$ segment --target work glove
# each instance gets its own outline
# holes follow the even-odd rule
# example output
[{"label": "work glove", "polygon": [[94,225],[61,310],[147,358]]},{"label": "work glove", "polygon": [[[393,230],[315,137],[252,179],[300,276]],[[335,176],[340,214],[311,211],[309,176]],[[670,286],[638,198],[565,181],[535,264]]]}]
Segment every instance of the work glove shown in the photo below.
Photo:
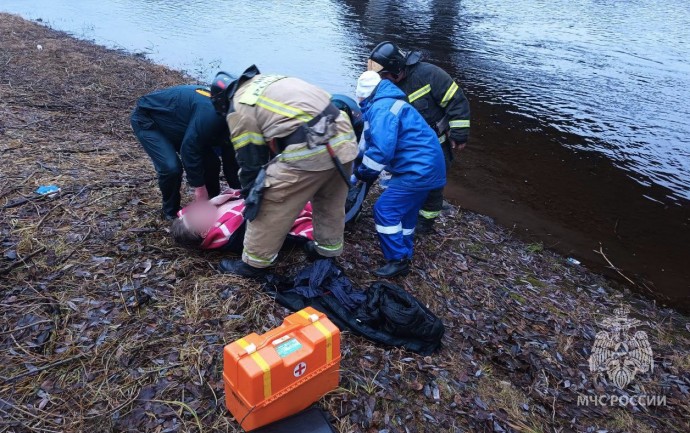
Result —
[{"label": "work glove", "polygon": [[368,184],[374,183],[379,176],[380,172],[368,168],[364,165],[360,165],[357,169],[354,174],[355,174],[356,178]]}]

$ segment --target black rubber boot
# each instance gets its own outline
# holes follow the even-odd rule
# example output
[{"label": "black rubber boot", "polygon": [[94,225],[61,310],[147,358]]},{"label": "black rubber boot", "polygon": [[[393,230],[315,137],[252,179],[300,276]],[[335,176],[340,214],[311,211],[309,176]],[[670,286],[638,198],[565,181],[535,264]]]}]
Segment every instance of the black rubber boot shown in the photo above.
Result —
[{"label": "black rubber boot", "polygon": [[306,255],[309,260],[314,261],[324,259],[331,259],[328,257],[324,256],[319,253],[316,247],[316,243],[313,241],[308,241],[304,246],[304,251]]},{"label": "black rubber boot", "polygon": [[161,220],[168,222],[171,222],[177,219],[177,216],[168,214],[163,211],[161,211],[160,216]]},{"label": "black rubber boot", "polygon": [[391,260],[387,262],[387,264],[375,271],[374,274],[379,277],[386,278],[391,278],[400,275],[405,275],[409,273],[410,269],[410,259],[403,259],[401,260]]},{"label": "black rubber boot", "polygon": [[236,275],[249,278],[259,278],[263,277],[267,274],[267,270],[262,268],[255,268],[251,266],[240,260],[236,260],[222,259],[219,265],[219,270],[223,273]]},{"label": "black rubber boot", "polygon": [[430,219],[419,216],[415,232],[420,235],[427,235],[435,233],[434,225],[435,223],[435,219]]}]

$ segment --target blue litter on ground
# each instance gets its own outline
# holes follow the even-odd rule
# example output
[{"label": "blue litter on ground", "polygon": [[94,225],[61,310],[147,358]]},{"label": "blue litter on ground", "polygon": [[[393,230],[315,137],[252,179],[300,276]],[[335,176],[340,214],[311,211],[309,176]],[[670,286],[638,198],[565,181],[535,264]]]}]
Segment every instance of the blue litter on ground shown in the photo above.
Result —
[{"label": "blue litter on ground", "polygon": [[48,185],[46,186],[40,186],[35,192],[40,195],[48,195],[55,194],[61,191],[60,187],[53,185]]}]

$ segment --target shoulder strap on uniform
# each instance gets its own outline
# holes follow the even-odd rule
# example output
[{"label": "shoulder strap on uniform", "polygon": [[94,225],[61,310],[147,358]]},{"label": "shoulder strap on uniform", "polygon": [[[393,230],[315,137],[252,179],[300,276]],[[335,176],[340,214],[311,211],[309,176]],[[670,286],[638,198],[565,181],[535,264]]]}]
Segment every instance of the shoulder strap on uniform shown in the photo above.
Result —
[{"label": "shoulder strap on uniform", "polygon": [[282,79],[286,78],[286,76],[278,75],[261,75],[252,81],[248,89],[243,94],[239,101],[240,103],[248,105],[255,105],[260,97],[268,86]]}]

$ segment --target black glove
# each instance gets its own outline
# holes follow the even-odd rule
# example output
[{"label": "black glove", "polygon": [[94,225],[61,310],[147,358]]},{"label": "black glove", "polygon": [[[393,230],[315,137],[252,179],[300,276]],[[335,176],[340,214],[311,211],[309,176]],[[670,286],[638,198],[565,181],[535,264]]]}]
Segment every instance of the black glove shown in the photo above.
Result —
[{"label": "black glove", "polygon": [[374,170],[370,169],[363,165],[360,165],[354,174],[357,179],[362,181],[368,184],[374,183],[378,177],[380,173]]}]

